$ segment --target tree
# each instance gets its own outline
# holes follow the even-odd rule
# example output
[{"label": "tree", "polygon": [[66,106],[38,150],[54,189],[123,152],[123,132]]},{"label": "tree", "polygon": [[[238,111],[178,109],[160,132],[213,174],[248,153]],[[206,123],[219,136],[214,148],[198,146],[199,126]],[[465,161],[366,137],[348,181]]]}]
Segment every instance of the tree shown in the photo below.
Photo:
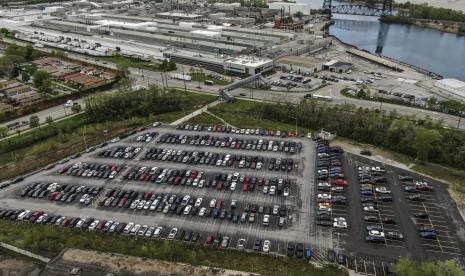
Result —
[{"label": "tree", "polygon": [[30,76],[27,72],[23,71],[21,74],[21,78],[23,82],[28,82],[30,80]]},{"label": "tree", "polygon": [[31,128],[35,128],[39,126],[39,117],[35,115],[34,115],[30,117],[29,120],[29,125]]},{"label": "tree", "polygon": [[302,19],[304,15],[301,11],[297,11],[294,15],[296,17],[300,20],[302,20]]},{"label": "tree", "polygon": [[34,51],[33,46],[30,44],[29,44],[25,46],[24,55],[25,60],[27,61],[31,61],[33,59]]},{"label": "tree", "polygon": [[33,85],[42,92],[50,92],[51,90],[51,81],[49,73],[43,70],[39,70],[35,72],[33,76]]},{"label": "tree", "polygon": [[82,106],[79,104],[74,104],[71,108],[71,109],[74,113],[78,113],[82,111]]},{"label": "tree", "polygon": [[121,78],[128,78],[130,73],[129,70],[129,66],[125,63],[120,63],[118,64],[117,65],[117,69]]},{"label": "tree", "polygon": [[46,122],[49,126],[50,125],[53,123],[53,118],[51,116],[47,116],[49,117],[46,117]]},{"label": "tree", "polygon": [[7,136],[8,134],[8,128],[4,127],[0,127],[0,138],[3,138]]},{"label": "tree", "polygon": [[172,71],[177,69],[176,63],[172,60],[170,60],[168,64],[168,67],[169,71]]}]

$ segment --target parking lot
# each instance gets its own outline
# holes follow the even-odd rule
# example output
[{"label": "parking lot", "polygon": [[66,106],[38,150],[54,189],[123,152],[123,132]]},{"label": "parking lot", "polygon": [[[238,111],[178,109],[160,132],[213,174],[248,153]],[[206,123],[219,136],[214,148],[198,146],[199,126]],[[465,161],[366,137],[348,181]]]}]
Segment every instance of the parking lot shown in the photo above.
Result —
[{"label": "parking lot", "polygon": [[[400,256],[405,256],[420,260],[455,259],[463,263],[464,239],[459,232],[464,228],[464,223],[444,184],[404,170],[390,166],[362,157],[345,153],[343,161],[344,174],[348,182],[347,189],[348,202],[345,211],[336,214],[347,216],[350,225],[346,231],[333,231],[334,248],[347,256],[346,266],[359,272],[374,275],[383,275],[385,267],[395,263]],[[361,171],[368,172],[380,170],[375,176],[369,174],[370,181],[363,180]],[[374,238],[367,241],[368,236],[379,235],[381,231],[384,238]],[[406,193],[406,186],[415,186],[415,190]],[[378,231],[370,234],[367,227]],[[369,206],[375,208],[363,209]],[[375,177],[379,182],[373,181]],[[431,232],[436,235],[427,234]]]},{"label": "parking lot", "polygon": [[[316,199],[314,195],[314,144],[310,139],[293,137],[291,132],[248,130],[226,131],[226,129],[159,126],[148,128],[121,139],[115,139],[96,148],[37,173],[17,186],[2,190],[1,209],[20,205],[24,210],[40,210],[51,216],[63,216],[82,219],[91,218],[100,221],[85,226],[109,230],[111,226],[106,222],[139,225],[136,233],[150,237],[159,226],[164,229],[158,238],[168,238],[173,227],[180,233],[175,237],[187,241],[196,236],[195,242],[219,245],[227,237],[227,247],[276,253],[303,256],[303,250],[311,248],[313,257],[317,261],[326,260],[326,250],[333,245],[330,235],[316,227],[314,219],[315,211],[312,207]],[[88,187],[89,191],[99,189],[85,204],[80,202],[82,194],[72,195],[79,186]],[[27,190],[36,185],[42,190],[36,193]],[[70,220],[65,222],[79,224],[80,219]],[[57,183],[58,187],[47,188],[50,183]],[[115,225],[113,231],[119,230]]]},{"label": "parking lot", "polygon": [[[21,216],[23,220],[133,235],[149,238],[178,239],[188,242],[301,257],[310,247],[314,261],[336,261],[361,273],[383,275],[385,267],[395,262],[400,255],[421,259],[456,258],[462,261],[464,240],[457,233],[464,223],[442,184],[402,170],[347,153],[337,147],[332,147],[326,142],[294,137],[292,133],[255,130],[228,130],[224,128],[207,128],[159,126],[140,130],[124,138],[116,139],[48,167],[16,185],[1,190],[0,217],[9,218]],[[27,213],[15,211],[20,205],[23,210],[40,211]]]}]

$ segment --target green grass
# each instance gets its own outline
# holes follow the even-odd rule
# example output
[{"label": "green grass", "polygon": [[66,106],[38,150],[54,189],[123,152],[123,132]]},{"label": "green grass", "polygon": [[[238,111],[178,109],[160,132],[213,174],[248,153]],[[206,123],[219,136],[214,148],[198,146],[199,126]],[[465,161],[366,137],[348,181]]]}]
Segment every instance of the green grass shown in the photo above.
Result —
[{"label": "green grass", "polygon": [[149,61],[145,61],[138,59],[131,58],[122,56],[111,56],[109,57],[101,57],[101,59],[109,62],[121,65],[126,65],[130,67],[139,68],[147,70],[156,71],[160,71],[159,67],[160,63],[158,62]]},{"label": "green grass", "polygon": [[317,268],[301,259],[250,253],[208,247],[200,245],[190,245],[183,242],[140,238],[136,239],[132,236],[127,236],[98,232],[83,231],[73,228],[63,228],[50,225],[38,225],[15,221],[2,221],[0,223],[0,241],[44,255],[49,256],[55,255],[65,248],[74,248],[110,252],[169,261],[189,263],[193,265],[201,265],[259,273],[263,275],[300,275],[304,276],[321,275],[329,276],[336,275],[347,275],[346,270],[340,270],[334,266],[326,266],[322,268]]},{"label": "green grass", "polygon": [[199,115],[189,120],[188,120],[187,124],[191,124],[210,125],[222,125],[223,123],[223,122],[211,115],[207,113],[203,113]]},{"label": "green grass", "polygon": [[216,85],[225,85],[229,83],[231,83],[230,82],[222,80],[218,80],[214,78],[211,78],[203,74],[193,74],[192,77],[192,81],[199,81],[203,84],[205,80],[211,80]]},{"label": "green grass", "polygon": [[[208,109],[208,110],[223,119],[227,122],[237,127],[250,128],[260,128],[274,130],[280,130],[293,131],[295,132],[296,128],[296,124],[291,124],[268,120],[257,117],[252,117],[243,111],[254,109],[257,104],[257,102],[245,100],[238,100],[233,104],[221,104]],[[297,126],[298,132],[300,135],[301,133],[305,134],[310,131],[310,129]]]}]

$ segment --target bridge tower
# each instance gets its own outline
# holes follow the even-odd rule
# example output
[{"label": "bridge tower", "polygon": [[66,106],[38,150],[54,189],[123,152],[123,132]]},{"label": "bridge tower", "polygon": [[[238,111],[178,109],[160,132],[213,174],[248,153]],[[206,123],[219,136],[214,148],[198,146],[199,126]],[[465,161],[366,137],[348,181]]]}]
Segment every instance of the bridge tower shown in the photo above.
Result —
[{"label": "bridge tower", "polygon": [[324,0],[323,5],[323,11],[327,12],[327,13],[331,14],[332,2],[332,0]]}]

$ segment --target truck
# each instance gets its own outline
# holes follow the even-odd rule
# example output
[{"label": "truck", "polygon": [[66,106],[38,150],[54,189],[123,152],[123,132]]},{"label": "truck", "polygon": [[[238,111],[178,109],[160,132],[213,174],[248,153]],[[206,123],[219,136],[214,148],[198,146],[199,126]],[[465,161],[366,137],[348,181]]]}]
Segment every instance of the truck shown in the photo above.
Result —
[{"label": "truck", "polygon": [[184,74],[176,73],[172,73],[171,76],[171,78],[176,79],[189,81],[193,78],[191,76]]}]

